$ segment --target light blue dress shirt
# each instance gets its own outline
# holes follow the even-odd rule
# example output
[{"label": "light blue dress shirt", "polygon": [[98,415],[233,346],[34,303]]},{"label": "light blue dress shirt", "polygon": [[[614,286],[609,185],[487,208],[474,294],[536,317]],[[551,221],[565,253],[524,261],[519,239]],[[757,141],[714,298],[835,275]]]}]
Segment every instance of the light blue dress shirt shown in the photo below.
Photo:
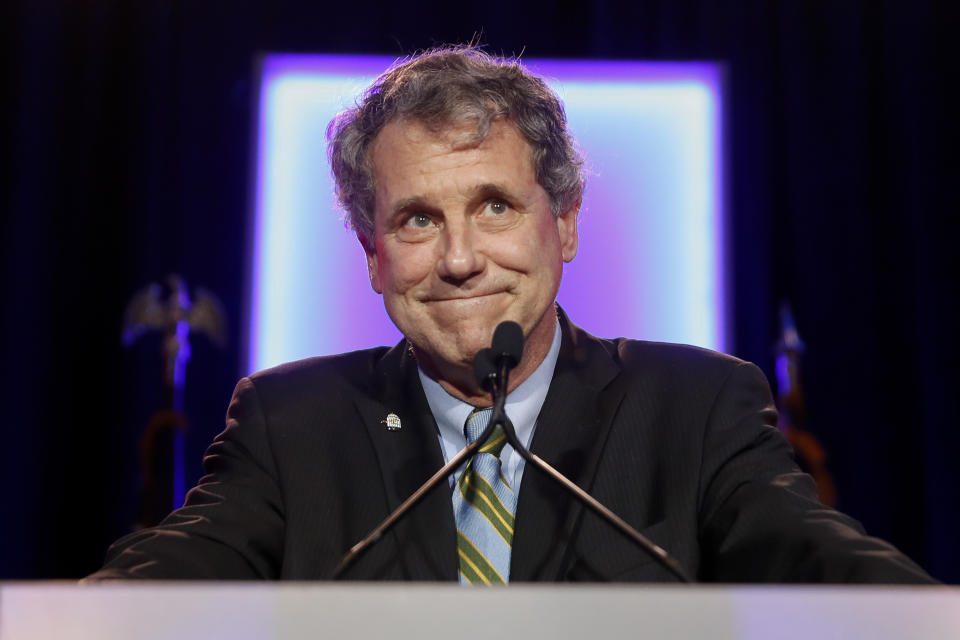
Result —
[{"label": "light blue dress shirt", "polygon": [[[513,424],[519,441],[528,449],[536,427],[536,420],[547,394],[553,375],[561,344],[561,329],[557,321],[552,343],[545,358],[533,373],[508,395],[505,408],[508,416]],[[429,377],[418,367],[420,379],[431,411],[438,426],[440,442],[446,463],[467,445],[463,429],[467,418],[475,407],[447,393],[440,384]],[[508,443],[501,453],[501,470],[513,490],[518,492],[525,462]],[[465,465],[462,465],[449,479],[451,490]]]}]

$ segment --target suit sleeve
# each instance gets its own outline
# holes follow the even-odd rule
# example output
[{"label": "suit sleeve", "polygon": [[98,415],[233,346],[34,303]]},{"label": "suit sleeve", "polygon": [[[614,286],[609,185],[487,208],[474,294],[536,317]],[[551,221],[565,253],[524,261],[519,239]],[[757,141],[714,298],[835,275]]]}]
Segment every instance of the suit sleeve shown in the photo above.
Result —
[{"label": "suit sleeve", "polygon": [[721,582],[810,582],[935,583],[922,569],[888,543],[866,535],[861,525],[855,520],[818,502],[814,481],[795,465],[790,446],[776,428],[776,414],[765,377],[753,364],[739,363],[721,386],[713,405],[704,436],[699,513],[702,557],[700,579]]},{"label": "suit sleeve", "polygon": [[167,516],[158,526],[131,533],[110,546],[104,567],[86,580],[138,578],[153,579],[270,579],[278,578],[282,561],[284,526],[283,502],[268,434],[267,424],[254,384],[245,377],[237,386],[227,413],[226,428],[209,447],[203,460],[205,475],[188,494],[184,506]]}]

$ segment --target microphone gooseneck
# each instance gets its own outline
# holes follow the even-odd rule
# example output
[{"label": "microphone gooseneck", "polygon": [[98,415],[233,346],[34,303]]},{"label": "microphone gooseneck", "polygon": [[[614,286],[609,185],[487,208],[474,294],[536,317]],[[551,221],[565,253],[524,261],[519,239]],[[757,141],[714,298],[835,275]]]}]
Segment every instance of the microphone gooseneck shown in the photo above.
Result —
[{"label": "microphone gooseneck", "polygon": [[464,448],[405,500],[365,537],[353,546],[343,557],[329,577],[333,580],[340,579],[348,568],[365,552],[372,546],[428,493],[478,451],[485,441],[478,440]]}]

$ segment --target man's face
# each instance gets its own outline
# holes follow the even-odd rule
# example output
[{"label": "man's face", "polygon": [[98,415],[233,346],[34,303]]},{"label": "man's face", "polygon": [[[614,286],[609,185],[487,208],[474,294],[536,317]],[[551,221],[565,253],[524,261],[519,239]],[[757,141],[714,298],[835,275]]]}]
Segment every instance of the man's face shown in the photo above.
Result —
[{"label": "man's face", "polygon": [[577,252],[576,207],[556,218],[551,214],[548,195],[536,181],[529,144],[509,121],[496,120],[480,145],[465,147],[455,143],[474,131],[471,127],[455,127],[437,134],[414,122],[395,121],[385,126],[373,143],[372,156],[375,190],[375,238],[366,255],[372,287],[383,296],[388,315],[411,343],[422,366],[435,378],[454,368],[471,368],[477,350],[489,346],[494,328],[504,319],[519,322],[528,341],[525,350],[552,339],[554,322],[553,304],[561,279],[563,261],[571,261]]}]

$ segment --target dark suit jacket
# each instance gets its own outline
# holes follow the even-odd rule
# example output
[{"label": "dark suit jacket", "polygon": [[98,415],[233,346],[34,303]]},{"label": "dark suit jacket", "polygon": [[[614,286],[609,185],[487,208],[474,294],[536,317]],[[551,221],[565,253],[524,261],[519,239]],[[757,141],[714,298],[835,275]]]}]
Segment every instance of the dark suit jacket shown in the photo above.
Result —
[{"label": "dark suit jacket", "polygon": [[[626,340],[600,340],[571,325],[561,313],[563,340],[556,369],[530,448],[674,556],[692,576],[709,581],[819,581],[930,582],[922,570],[888,544],[865,535],[857,522],[817,502],[813,481],[798,470],[779,431],[766,379],[755,366],[731,357],[691,347]],[[204,460],[206,475],[188,496],[186,505],[155,527],[126,536],[111,547],[105,567],[92,577],[321,579],[328,577],[342,555],[443,464],[437,430],[405,341],[396,346],[296,362],[253,375],[239,382],[227,414],[227,428],[211,445]],[[568,580],[671,581],[675,579],[640,549],[529,464],[520,488],[511,571],[511,581]],[[359,579],[456,580],[457,556],[449,485],[444,481],[356,564],[345,577]],[[382,423],[389,412],[401,416],[402,429],[390,432]]]}]

